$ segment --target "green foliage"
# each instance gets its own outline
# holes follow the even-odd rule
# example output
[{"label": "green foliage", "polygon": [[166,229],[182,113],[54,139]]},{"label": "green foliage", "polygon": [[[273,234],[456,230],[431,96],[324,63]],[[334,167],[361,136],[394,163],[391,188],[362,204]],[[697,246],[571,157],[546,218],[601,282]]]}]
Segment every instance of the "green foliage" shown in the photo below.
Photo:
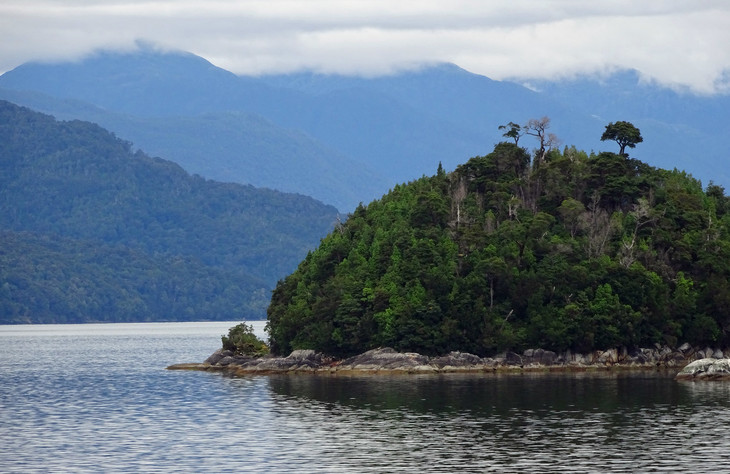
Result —
[{"label": "green foliage", "polygon": [[[0,322],[30,322],[170,320],[264,318],[266,294],[280,277],[292,271],[304,255],[331,229],[338,215],[335,209],[308,198],[229,183],[219,183],[188,175],[177,164],[130,150],[132,146],[90,122],[59,122],[47,116],[0,100],[0,231],[4,231],[0,289],[0,304],[7,308],[0,312]],[[130,259],[118,257],[126,251]]]},{"label": "green foliage", "polygon": [[244,271],[206,266],[189,257],[152,256],[134,249],[24,232],[0,231],[0,321],[4,324],[33,323],[71,323],[98,322],[234,320],[243,317],[254,319],[265,311],[268,293],[265,284],[247,275]]},{"label": "green foliage", "polygon": [[238,355],[244,355],[258,357],[265,355],[269,353],[269,348],[264,342],[257,338],[253,331],[253,326],[249,325],[244,322],[237,325],[229,329],[228,335],[221,336],[223,349],[232,351]]},{"label": "green foliage", "polygon": [[623,121],[618,121],[614,123],[609,123],[601,137],[601,141],[610,140],[616,141],[619,145],[620,148],[619,155],[624,156],[625,147],[635,148],[636,144],[642,142],[643,138],[640,133],[639,129],[629,122]]},{"label": "green foliage", "polygon": [[473,158],[449,174],[441,172],[395,188],[380,200],[361,207],[300,264],[297,270],[278,284],[268,310],[272,352],[283,353],[299,348],[313,348],[341,357],[386,344],[399,350],[438,354],[457,349],[484,355],[507,349],[517,350],[532,347],[586,351],[657,343],[730,344],[730,221],[724,189],[711,185],[705,194],[697,181],[683,172],[659,170],[620,154],[604,153],[590,156],[573,148],[551,151],[538,168],[531,168],[529,154],[514,143],[499,143],[491,154]]}]

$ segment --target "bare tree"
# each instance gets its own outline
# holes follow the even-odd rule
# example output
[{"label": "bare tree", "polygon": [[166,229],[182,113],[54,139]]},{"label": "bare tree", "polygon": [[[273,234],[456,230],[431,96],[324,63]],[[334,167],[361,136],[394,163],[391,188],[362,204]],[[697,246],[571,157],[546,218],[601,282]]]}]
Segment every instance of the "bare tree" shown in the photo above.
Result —
[{"label": "bare tree", "polygon": [[590,202],[582,216],[582,227],[585,229],[587,238],[586,245],[587,257],[592,258],[599,257],[605,253],[605,248],[607,243],[618,228],[618,222],[610,217],[607,211],[599,206],[600,197],[598,192],[594,192]]},{"label": "bare tree", "polygon": [[626,268],[630,267],[636,259],[635,252],[639,230],[646,225],[651,225],[658,219],[653,215],[653,211],[648,200],[644,198],[639,198],[633,209],[629,214],[634,218],[634,227],[630,235],[623,238],[621,247],[619,250],[619,263]]},{"label": "bare tree", "polygon": [[452,218],[455,213],[456,220],[455,224],[457,228],[461,223],[461,204],[463,200],[467,197],[468,191],[467,187],[467,183],[464,177],[460,177],[457,183],[453,184],[451,188],[452,208]]},{"label": "bare tree", "polygon": [[536,155],[536,164],[544,162],[547,153],[554,147],[559,145],[559,140],[556,135],[547,131],[550,127],[550,118],[545,116],[540,119],[530,119],[523,128],[524,134],[534,136],[538,138],[540,146]]}]

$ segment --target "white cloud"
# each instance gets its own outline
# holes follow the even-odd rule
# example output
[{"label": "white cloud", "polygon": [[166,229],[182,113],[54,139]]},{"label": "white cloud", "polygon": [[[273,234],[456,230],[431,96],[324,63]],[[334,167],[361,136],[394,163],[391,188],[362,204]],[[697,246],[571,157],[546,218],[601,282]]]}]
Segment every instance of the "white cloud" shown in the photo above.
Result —
[{"label": "white cloud", "polygon": [[0,31],[4,32],[0,50],[0,70],[7,70],[25,61],[75,58],[99,48],[132,48],[139,37],[170,47],[193,52],[239,74],[257,74],[305,69],[352,74],[381,74],[423,63],[448,61],[493,78],[539,78],[601,73],[617,68],[635,68],[648,79],[705,93],[726,87],[730,61],[730,3],[723,0],[692,1],[664,0],[622,0],[587,2],[582,0],[458,1],[309,0],[215,1],[189,0],[4,0],[0,6]]}]

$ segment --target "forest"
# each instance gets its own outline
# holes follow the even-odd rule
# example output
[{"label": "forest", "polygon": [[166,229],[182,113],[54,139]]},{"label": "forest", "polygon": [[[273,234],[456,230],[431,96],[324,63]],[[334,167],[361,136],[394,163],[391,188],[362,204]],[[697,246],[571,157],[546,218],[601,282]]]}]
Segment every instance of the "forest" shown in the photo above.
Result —
[{"label": "forest", "polygon": [[[625,153],[643,140],[638,129],[626,121],[608,124],[602,140],[615,141],[620,150],[588,154],[573,147],[557,147],[559,140],[549,133],[550,120],[546,117],[521,126],[511,122],[503,127],[505,140],[484,156],[474,157],[447,174],[439,164],[436,174],[399,185],[381,199],[359,207],[304,258],[295,272],[278,282],[268,309],[268,328],[272,353],[285,354],[294,349],[313,349],[342,358],[380,346],[435,355],[457,350],[482,355],[529,348],[582,351],[663,344],[674,346],[684,343],[730,346],[730,200],[721,186],[710,183],[705,187],[685,171],[657,169]],[[532,153],[519,142],[535,138],[539,146]]]},{"label": "forest", "polygon": [[333,227],[339,215],[335,208],[307,197],[231,183],[220,183],[189,174],[175,163],[132,150],[132,144],[90,122],[64,121],[0,100],[0,315],[0,323],[124,321],[220,320],[263,319],[270,292],[277,280],[295,269],[297,264]]}]

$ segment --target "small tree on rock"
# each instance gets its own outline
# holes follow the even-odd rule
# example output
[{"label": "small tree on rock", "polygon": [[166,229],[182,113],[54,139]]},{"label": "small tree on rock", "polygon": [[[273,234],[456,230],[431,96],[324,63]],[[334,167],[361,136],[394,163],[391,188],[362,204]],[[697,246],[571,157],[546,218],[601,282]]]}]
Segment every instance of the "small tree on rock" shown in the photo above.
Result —
[{"label": "small tree on rock", "polygon": [[222,345],[224,350],[230,350],[239,355],[244,355],[260,357],[269,353],[269,348],[264,342],[257,338],[254,332],[253,326],[243,322],[229,329],[229,336],[222,335]]}]

